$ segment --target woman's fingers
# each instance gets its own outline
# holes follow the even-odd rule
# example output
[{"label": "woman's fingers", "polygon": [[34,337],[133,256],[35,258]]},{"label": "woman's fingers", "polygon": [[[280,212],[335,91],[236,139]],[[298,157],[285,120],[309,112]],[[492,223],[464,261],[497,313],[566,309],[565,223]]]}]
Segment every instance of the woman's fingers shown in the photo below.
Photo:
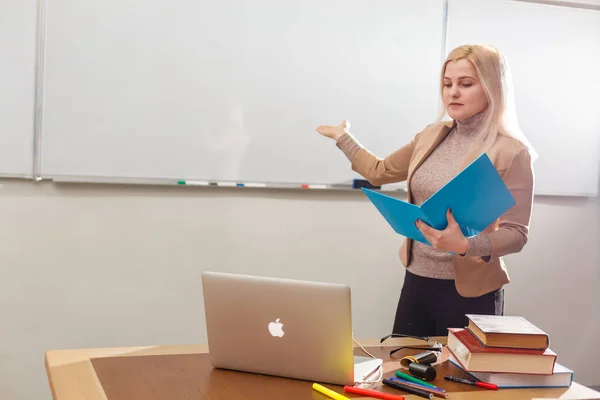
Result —
[{"label": "woman's fingers", "polygon": [[451,225],[459,226],[455,219],[450,209],[447,212],[447,219],[449,227]]},{"label": "woman's fingers", "polygon": [[342,128],[345,133],[349,133],[351,124],[350,123],[348,120],[344,120],[341,125]]},{"label": "woman's fingers", "polygon": [[320,134],[330,138],[336,139],[336,140],[340,137],[345,133],[349,132],[350,126],[350,122],[346,120],[337,126],[332,126],[324,125],[317,127],[317,130]]},{"label": "woman's fingers", "polygon": [[439,231],[438,231],[427,224],[419,220],[418,220],[416,226],[417,224],[417,228],[423,233],[427,235],[432,236],[437,233],[439,233]]},{"label": "woman's fingers", "polygon": [[339,129],[337,127],[329,126],[319,126],[317,129],[318,132],[323,135],[329,137],[335,134],[337,129]]}]

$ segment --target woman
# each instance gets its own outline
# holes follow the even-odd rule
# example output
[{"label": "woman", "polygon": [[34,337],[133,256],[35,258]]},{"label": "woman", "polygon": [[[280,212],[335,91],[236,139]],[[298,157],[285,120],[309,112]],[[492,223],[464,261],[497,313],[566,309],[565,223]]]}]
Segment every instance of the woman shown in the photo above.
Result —
[{"label": "woman", "polygon": [[400,258],[407,268],[393,328],[394,333],[423,336],[447,335],[447,327],[463,327],[467,322],[465,314],[503,315],[503,285],[510,282],[502,257],[519,251],[526,245],[532,207],[534,182],[533,162],[536,154],[521,132],[516,121],[510,78],[506,63],[499,51],[491,47],[479,45],[464,45],[453,50],[443,64],[440,86],[444,109],[451,121],[439,121],[426,127],[408,144],[383,159],[378,158],[360,145],[349,132],[350,124],[346,121],[338,126],[319,126],[316,131],[334,140],[350,161],[353,169],[375,186],[408,180],[408,201],[418,205],[422,203],[480,155],[487,153],[517,203],[482,233],[474,237],[465,238],[449,209],[447,213],[448,227],[440,232],[420,221],[416,224],[432,246],[406,239],[400,250]]}]

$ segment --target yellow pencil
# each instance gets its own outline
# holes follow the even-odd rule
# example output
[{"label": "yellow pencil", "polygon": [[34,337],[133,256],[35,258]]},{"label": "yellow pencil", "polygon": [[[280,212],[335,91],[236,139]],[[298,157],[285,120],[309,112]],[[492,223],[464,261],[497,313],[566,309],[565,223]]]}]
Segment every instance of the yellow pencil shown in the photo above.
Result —
[{"label": "yellow pencil", "polygon": [[313,384],[312,388],[325,395],[335,400],[350,400],[350,399],[342,395],[323,386],[316,383],[313,383]]}]

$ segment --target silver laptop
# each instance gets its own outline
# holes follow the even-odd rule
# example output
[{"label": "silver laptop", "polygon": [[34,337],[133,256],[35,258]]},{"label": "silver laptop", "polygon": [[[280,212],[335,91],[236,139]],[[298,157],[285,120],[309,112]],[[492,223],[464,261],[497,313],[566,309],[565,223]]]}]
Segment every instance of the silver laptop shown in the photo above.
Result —
[{"label": "silver laptop", "polygon": [[210,359],[213,367],[342,385],[349,385],[363,381],[381,365],[381,359],[354,356],[353,347],[350,288],[344,285],[212,272],[203,272],[202,283]]}]

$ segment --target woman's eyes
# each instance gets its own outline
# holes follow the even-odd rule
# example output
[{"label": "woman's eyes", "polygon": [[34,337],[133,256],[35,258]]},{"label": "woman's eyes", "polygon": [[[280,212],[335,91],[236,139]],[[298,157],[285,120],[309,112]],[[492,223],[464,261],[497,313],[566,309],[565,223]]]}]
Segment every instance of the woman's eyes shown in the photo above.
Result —
[{"label": "woman's eyes", "polygon": [[[474,85],[471,83],[463,83],[465,84],[461,84],[460,86],[466,88],[468,88]],[[449,88],[453,85],[451,84],[444,84],[444,87]]]}]

